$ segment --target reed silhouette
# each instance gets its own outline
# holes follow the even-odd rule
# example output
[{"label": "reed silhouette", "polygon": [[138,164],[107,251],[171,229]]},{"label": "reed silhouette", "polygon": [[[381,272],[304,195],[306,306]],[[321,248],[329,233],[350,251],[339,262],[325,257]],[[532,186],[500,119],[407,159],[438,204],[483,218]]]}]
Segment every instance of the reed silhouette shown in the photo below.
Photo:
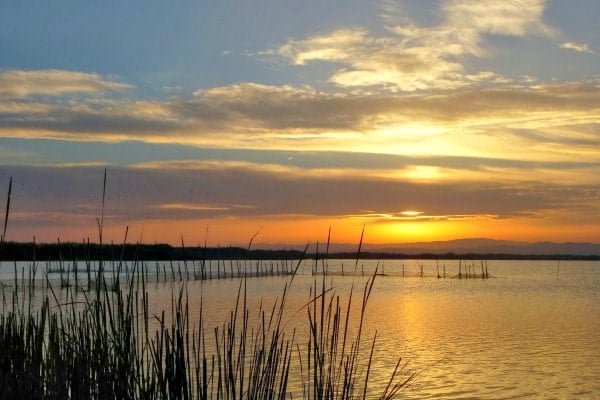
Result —
[{"label": "reed silhouette", "polygon": [[[375,335],[364,352],[362,332],[366,308],[377,272],[364,285],[357,334],[351,337],[349,327],[352,292],[346,307],[342,307],[339,296],[326,283],[326,264],[322,263],[322,281],[315,279],[308,302],[302,308],[307,314],[308,334],[307,343],[299,343],[294,334],[286,331],[283,321],[289,292],[308,248],[308,244],[293,268],[287,262],[277,267],[263,264],[235,266],[231,262],[228,273],[224,264],[217,262],[216,272],[206,268],[205,260],[199,260],[200,272],[190,274],[188,262],[170,266],[170,280],[163,263],[163,280],[174,289],[169,309],[157,315],[150,314],[148,265],[141,260],[125,263],[122,250],[119,257],[108,259],[102,256],[98,261],[85,260],[86,284],[80,285],[77,260],[59,260],[60,286],[55,288],[45,268],[43,283],[35,293],[37,266],[34,242],[32,259],[27,277],[23,266],[20,279],[16,261],[14,265],[14,287],[2,289],[2,310],[0,317],[0,399],[284,399],[288,397],[292,361],[298,362],[301,369],[302,399],[392,399],[416,376],[406,372],[400,358],[391,373],[387,386],[376,394],[369,393],[369,379],[376,339]],[[187,284],[190,279],[207,279],[216,275],[217,279],[240,279],[234,308],[222,325],[214,327],[205,325],[202,306],[197,310],[190,310]],[[269,310],[259,306],[256,326],[251,324],[246,285],[249,278],[276,275],[288,275],[281,296]],[[100,247],[103,247],[104,208],[106,185],[105,170],[101,216],[97,221]],[[11,181],[0,247],[4,246],[9,210]],[[190,314],[198,311],[200,316],[196,324],[190,324]],[[157,263],[155,280],[159,280],[160,270]],[[126,228],[123,244],[123,250],[128,239]],[[207,346],[208,340],[214,340],[213,346]],[[362,234],[356,264],[362,243]]]}]

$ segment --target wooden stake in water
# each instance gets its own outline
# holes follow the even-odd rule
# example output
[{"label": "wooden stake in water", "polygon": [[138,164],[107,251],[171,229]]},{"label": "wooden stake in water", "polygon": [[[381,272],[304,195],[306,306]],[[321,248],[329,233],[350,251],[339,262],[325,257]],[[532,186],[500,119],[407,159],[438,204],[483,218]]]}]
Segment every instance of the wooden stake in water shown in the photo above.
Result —
[{"label": "wooden stake in water", "polygon": [[484,264],[483,260],[481,260],[481,278],[484,279],[485,279]]}]

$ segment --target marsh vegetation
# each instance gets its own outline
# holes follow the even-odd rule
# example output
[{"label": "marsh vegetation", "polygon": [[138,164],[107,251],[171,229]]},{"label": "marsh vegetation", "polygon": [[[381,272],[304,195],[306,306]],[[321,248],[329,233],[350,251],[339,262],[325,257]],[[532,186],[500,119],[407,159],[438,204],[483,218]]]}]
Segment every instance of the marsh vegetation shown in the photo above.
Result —
[{"label": "marsh vegetation", "polygon": [[[389,374],[389,382],[376,393],[370,388],[370,368],[375,353],[376,335],[364,339],[362,331],[368,302],[377,272],[360,284],[358,299],[353,286],[345,298],[328,285],[325,262],[321,261],[321,274],[315,274],[306,303],[293,313],[306,317],[304,333],[297,337],[295,329],[288,329],[284,316],[288,316],[287,297],[302,262],[300,258],[293,265],[288,262],[237,264],[217,263],[217,270],[209,270],[204,261],[155,264],[152,275],[148,265],[141,261],[126,262],[122,260],[77,262],[61,260],[39,266],[35,259],[26,264],[14,263],[13,280],[2,289],[2,310],[0,320],[0,398],[191,399],[281,399],[295,397],[308,399],[393,398],[415,375],[405,372],[400,358]],[[215,325],[207,325],[203,315],[203,298],[190,307],[188,282],[227,278],[238,282],[235,305],[223,320]],[[284,282],[281,294],[269,305],[260,304],[251,309],[246,287],[248,280],[277,276]],[[172,292],[169,303],[159,311],[152,304],[150,285],[168,287]]]}]

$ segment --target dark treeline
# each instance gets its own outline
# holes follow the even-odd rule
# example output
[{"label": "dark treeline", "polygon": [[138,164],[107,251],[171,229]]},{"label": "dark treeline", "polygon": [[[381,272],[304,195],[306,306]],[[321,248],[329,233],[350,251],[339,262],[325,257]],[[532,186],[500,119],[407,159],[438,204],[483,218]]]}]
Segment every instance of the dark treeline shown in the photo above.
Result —
[{"label": "dark treeline", "polygon": [[238,247],[176,247],[166,244],[105,244],[101,246],[94,243],[57,243],[49,244],[5,242],[1,250],[0,259],[4,261],[33,261],[82,260],[122,260],[126,261],[137,260],[153,261],[158,260],[188,260],[245,259],[250,260],[285,259],[296,260],[303,256],[303,251],[293,250],[263,250],[259,249],[251,250]]},{"label": "dark treeline", "polygon": [[[258,249],[247,249],[239,247],[177,247],[165,244],[106,244],[101,246],[94,243],[73,243],[69,242],[48,244],[9,242],[4,242],[0,254],[0,260],[7,261],[33,261],[82,260],[143,260],[147,261],[162,260],[213,260],[222,259],[271,260],[296,260],[303,256],[303,251],[289,249],[272,250]],[[367,252],[362,251],[359,255],[361,259],[412,259],[433,260],[438,259],[461,260],[600,260],[600,255],[535,255],[483,253],[422,253],[418,254]],[[322,254],[309,253],[304,258],[357,259],[357,252],[339,252],[338,253]]]}]

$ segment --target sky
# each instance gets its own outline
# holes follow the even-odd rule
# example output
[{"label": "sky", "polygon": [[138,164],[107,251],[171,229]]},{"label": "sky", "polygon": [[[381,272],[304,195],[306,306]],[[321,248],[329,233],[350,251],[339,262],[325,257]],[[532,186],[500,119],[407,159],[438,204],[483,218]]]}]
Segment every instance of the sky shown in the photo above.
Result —
[{"label": "sky", "polygon": [[[501,240],[600,242],[600,31],[597,26],[600,4],[597,0],[427,0],[217,1],[14,1],[0,2],[0,207],[5,208],[10,177],[13,181],[6,240],[48,242],[98,240],[98,219],[103,215],[104,241],[130,241],[219,245],[293,245],[326,241],[330,228],[333,242],[358,243],[364,226],[366,243],[398,243],[482,237]],[[107,172],[104,210],[102,204],[104,168]]]}]

